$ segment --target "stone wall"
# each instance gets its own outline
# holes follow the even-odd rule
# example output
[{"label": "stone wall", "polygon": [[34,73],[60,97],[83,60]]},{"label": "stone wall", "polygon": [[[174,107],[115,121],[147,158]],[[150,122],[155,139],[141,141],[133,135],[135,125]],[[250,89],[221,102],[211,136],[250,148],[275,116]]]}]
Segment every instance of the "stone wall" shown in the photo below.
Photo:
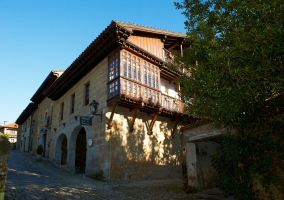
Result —
[{"label": "stone wall", "polygon": [[129,133],[129,124],[132,119],[132,112],[127,109],[119,106],[113,120],[113,125],[109,132],[111,139],[111,152],[109,152],[111,156],[111,173],[112,180],[137,180],[160,179],[172,179],[177,178],[181,179],[182,174],[181,165],[181,142],[179,137],[171,138],[171,132],[174,124],[170,119],[159,116],[153,128],[153,134],[149,136],[147,133],[147,128],[152,118],[147,113],[139,112],[134,125],[134,131]]},{"label": "stone wall", "polygon": [[[171,134],[174,124],[170,119],[159,116],[153,128],[153,135],[147,135],[147,128],[153,118],[146,113],[139,112],[134,125],[134,131],[130,133],[129,126],[133,113],[127,108],[119,107],[114,115],[112,128],[108,130],[107,126],[113,107],[107,107],[107,77],[108,61],[107,58],[103,60],[61,97],[57,101],[53,102],[53,119],[51,128],[50,147],[50,160],[60,165],[60,159],[61,149],[56,147],[61,143],[57,143],[65,134],[67,138],[67,149],[68,153],[67,164],[68,168],[72,171],[75,161],[75,155],[76,135],[81,128],[84,127],[87,141],[91,139],[94,143],[90,146],[87,146],[86,163],[86,175],[91,175],[98,173],[102,170],[106,179],[113,180],[127,180],[156,179],[181,178],[180,152],[181,148],[179,137],[171,138]],[[80,126],[79,120],[81,116],[91,116],[89,105],[85,105],[84,95],[86,82],[90,84],[90,102],[95,99],[99,104],[98,113],[103,112],[103,118],[101,123],[99,116],[94,116],[92,126]],[[75,109],[74,113],[70,113],[70,96],[75,93]],[[60,105],[64,101],[64,117],[62,121],[60,118]]]},{"label": "stone wall", "polygon": [[8,168],[8,160],[10,149],[10,142],[5,138],[4,138],[2,133],[0,133],[0,200],[4,199],[4,195],[6,180]]}]

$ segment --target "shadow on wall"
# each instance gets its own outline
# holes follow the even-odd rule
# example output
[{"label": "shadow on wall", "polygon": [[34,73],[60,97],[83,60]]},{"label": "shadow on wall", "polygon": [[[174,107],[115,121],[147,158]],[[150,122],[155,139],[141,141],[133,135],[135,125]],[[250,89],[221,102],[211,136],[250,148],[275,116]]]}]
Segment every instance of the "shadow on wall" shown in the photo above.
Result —
[{"label": "shadow on wall", "polygon": [[[133,132],[129,132],[130,119],[121,114],[116,116],[116,117],[113,121],[112,129],[110,129],[112,150],[111,158],[112,166],[111,164],[112,178],[114,180],[136,180],[159,179],[172,179],[177,178],[181,179],[181,156],[180,158],[181,143],[179,137],[171,138],[171,130],[173,123],[170,119],[164,118],[158,118],[153,129],[153,133],[151,136],[147,135],[147,125],[151,118],[144,113],[139,113],[137,118],[136,118]],[[166,122],[167,126],[160,126],[162,123],[158,120],[163,120],[164,124]]]}]

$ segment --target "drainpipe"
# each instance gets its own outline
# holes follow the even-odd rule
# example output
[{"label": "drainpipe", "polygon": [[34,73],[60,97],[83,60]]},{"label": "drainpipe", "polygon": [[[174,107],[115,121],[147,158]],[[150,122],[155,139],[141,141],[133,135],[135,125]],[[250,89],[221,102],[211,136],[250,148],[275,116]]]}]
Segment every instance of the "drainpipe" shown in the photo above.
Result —
[{"label": "drainpipe", "polygon": [[31,114],[30,123],[29,137],[28,144],[28,152],[31,151],[31,145],[30,147],[31,143],[31,138],[33,123],[33,117]]},{"label": "drainpipe", "polygon": [[111,130],[110,132],[110,137],[109,135],[110,139],[110,157],[109,161],[110,159],[109,164],[109,182],[111,179],[111,173],[110,175],[111,171]]}]

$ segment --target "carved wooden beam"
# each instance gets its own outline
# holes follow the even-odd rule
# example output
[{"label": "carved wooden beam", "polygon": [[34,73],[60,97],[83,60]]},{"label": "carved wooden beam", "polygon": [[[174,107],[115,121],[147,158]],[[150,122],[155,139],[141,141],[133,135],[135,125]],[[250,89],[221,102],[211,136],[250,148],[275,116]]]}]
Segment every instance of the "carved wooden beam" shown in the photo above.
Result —
[{"label": "carved wooden beam", "polygon": [[158,111],[154,113],[152,120],[148,128],[147,133],[148,135],[152,135],[153,132],[152,129],[156,120],[158,116],[161,112],[161,108],[160,107]]},{"label": "carved wooden beam", "polygon": [[174,138],[175,137],[174,134],[176,130],[178,123],[180,120],[180,116],[176,118],[174,126],[171,132],[171,137]]},{"label": "carved wooden beam", "polygon": [[131,132],[133,132],[133,128],[135,121],[135,120],[140,109],[140,108],[144,106],[144,103],[142,103],[138,105],[134,110],[134,111],[132,119],[130,123],[129,130]]},{"label": "carved wooden beam", "polygon": [[112,126],[112,122],[114,114],[115,113],[119,103],[117,102],[113,108],[109,121],[108,125],[108,129],[110,129]]}]

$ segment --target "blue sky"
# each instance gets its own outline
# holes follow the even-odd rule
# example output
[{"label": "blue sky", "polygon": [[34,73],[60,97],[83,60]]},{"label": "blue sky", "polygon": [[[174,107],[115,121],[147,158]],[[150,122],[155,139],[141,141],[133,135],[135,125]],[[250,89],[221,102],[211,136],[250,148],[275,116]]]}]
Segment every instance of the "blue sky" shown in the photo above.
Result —
[{"label": "blue sky", "polygon": [[185,33],[184,23],[185,19],[180,10],[176,10],[173,2],[178,0],[110,0],[106,1],[92,0],[43,0],[39,1],[33,0],[0,0],[0,89],[1,93],[0,98],[0,122],[3,126],[4,121],[10,123],[15,121],[30,102],[31,98],[52,69],[66,69],[93,40],[114,20],[134,23],[169,30]]}]

